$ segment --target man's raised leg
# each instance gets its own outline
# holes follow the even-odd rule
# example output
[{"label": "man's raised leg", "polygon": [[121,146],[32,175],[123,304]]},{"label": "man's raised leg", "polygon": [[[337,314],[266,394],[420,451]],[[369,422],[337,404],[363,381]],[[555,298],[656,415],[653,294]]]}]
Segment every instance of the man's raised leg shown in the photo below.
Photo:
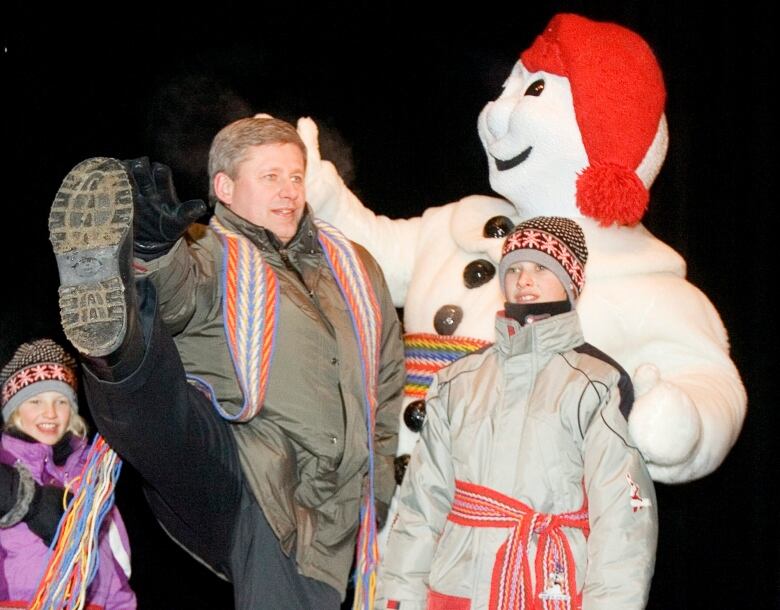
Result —
[{"label": "man's raised leg", "polygon": [[120,160],[94,157],[79,164],[65,177],[52,206],[49,219],[50,236],[60,273],[60,309],[64,334],[81,355],[88,404],[101,436],[142,475],[154,513],[173,538],[222,573],[228,561],[233,530],[242,490],[240,465],[234,439],[228,424],[217,414],[207,399],[187,382],[176,346],[159,321],[154,288],[148,280],[138,281],[138,295],[133,270],[133,185]]}]

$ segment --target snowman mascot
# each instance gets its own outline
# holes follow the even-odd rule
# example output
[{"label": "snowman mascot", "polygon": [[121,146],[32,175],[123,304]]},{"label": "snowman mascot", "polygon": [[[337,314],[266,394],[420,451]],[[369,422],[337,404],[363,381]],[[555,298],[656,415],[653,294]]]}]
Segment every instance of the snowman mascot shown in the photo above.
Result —
[{"label": "snowman mascot", "polygon": [[538,215],[568,216],[583,226],[589,250],[586,286],[578,304],[585,339],[614,358],[633,378],[635,401],[628,419],[630,432],[645,458],[654,481],[677,484],[703,477],[718,467],[738,437],[746,411],[746,395],[740,376],[729,356],[728,334],[708,297],[686,280],[686,265],[681,256],[650,233],[640,222],[649,202],[649,190],[665,158],[668,143],[663,75],[652,51],[643,39],[624,27],[571,14],[557,14],[514,66],[499,97],[485,106],[478,119],[478,132],[487,155],[491,187],[505,199],[476,195],[424,211],[420,218],[392,219],[372,213],[349,191],[330,162],[319,159],[317,125],[307,116],[298,120],[298,129],[309,149],[306,184],[308,199],[318,217],[332,223],[371,252],[383,269],[396,306],[403,307],[407,364],[406,402],[399,434],[399,460],[413,449],[424,418],[424,395],[434,373],[443,366],[493,340],[495,313],[504,307],[496,272],[504,235],[519,221]]}]

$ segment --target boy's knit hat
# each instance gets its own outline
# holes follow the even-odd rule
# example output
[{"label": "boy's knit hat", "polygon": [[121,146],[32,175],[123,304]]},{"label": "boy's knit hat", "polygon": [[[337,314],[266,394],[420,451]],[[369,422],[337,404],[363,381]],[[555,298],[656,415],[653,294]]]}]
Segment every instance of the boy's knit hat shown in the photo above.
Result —
[{"label": "boy's knit hat", "polygon": [[76,361],[58,344],[50,339],[41,339],[20,345],[10,360],[0,372],[1,399],[3,420],[7,421],[14,411],[26,400],[37,394],[48,391],[57,391],[68,397],[74,412],[78,412],[77,398],[76,394],[77,386]]},{"label": "boy's knit hat", "polygon": [[548,217],[538,216],[522,222],[507,236],[502,249],[502,256],[499,266],[499,278],[503,289],[506,272],[512,264],[524,261],[530,261],[544,266],[555,274],[563,286],[573,307],[584,287],[585,268],[588,252],[583,231],[575,221],[564,217]]}]

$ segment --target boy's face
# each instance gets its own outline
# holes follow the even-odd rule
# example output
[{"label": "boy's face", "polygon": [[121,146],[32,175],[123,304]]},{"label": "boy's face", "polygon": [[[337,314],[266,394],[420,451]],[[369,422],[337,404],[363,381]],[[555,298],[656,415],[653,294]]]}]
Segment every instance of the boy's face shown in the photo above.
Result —
[{"label": "boy's face", "polygon": [[55,391],[46,391],[33,396],[21,404],[18,408],[18,420],[16,425],[20,430],[41,443],[48,445],[54,445],[62,438],[67,431],[72,411],[70,400],[62,393]]},{"label": "boy's face", "polygon": [[544,303],[564,300],[568,299],[565,289],[556,275],[545,267],[534,262],[522,261],[511,265],[506,272],[504,282],[504,293],[508,302],[521,304],[530,303]]},{"label": "boy's face", "polygon": [[220,171],[214,178],[214,190],[218,198],[237,215],[254,224],[272,231],[284,245],[296,234],[306,201],[304,184],[305,170],[305,160],[302,152],[296,145],[289,143],[274,143],[250,147],[244,160],[239,163],[233,178]]}]

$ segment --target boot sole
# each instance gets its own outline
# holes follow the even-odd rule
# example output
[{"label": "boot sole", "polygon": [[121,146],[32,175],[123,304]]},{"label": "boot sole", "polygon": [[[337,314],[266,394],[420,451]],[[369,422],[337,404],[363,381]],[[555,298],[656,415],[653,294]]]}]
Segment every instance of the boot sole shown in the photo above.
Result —
[{"label": "boot sole", "polygon": [[132,239],[133,198],[131,185],[123,166],[118,160],[106,158],[94,158],[81,162],[65,177],[51,207],[49,218],[49,236],[53,247],[60,276],[59,305],[63,330],[68,340],[83,354],[98,357],[110,354],[121,345],[127,326],[127,309],[120,265],[123,246],[127,248],[126,239]]}]

